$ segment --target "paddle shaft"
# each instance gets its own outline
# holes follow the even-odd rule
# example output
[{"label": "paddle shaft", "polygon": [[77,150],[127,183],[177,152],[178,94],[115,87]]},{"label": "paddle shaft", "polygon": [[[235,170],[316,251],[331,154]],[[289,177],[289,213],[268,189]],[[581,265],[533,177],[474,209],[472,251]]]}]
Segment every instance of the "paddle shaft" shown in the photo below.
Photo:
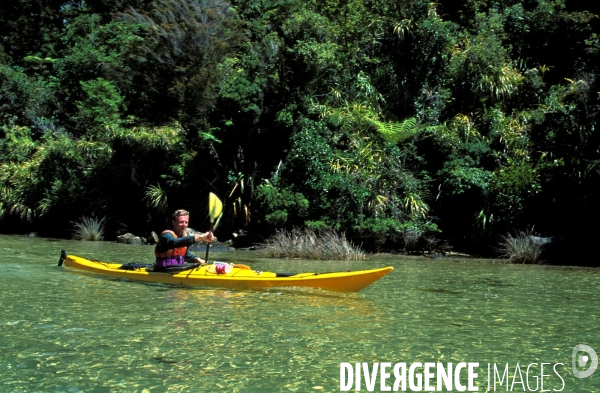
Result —
[{"label": "paddle shaft", "polygon": [[[206,250],[205,259],[205,263],[208,264],[208,258],[210,246],[210,243],[208,242],[206,242]],[[213,229],[213,223],[211,222],[209,230],[209,233],[212,233]]]},{"label": "paddle shaft", "polygon": [[209,253],[210,243],[207,242],[206,244],[206,248],[205,263],[209,264],[208,263],[208,257]]}]

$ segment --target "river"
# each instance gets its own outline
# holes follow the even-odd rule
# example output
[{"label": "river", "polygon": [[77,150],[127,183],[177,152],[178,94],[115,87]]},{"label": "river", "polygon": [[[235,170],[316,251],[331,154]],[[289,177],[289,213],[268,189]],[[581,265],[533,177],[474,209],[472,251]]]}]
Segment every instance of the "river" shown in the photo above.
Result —
[{"label": "river", "polygon": [[[469,364],[472,368],[471,382],[478,391],[537,391],[600,392],[600,370],[586,378],[576,378],[572,368],[573,348],[580,343],[600,351],[600,269],[592,268],[506,264],[499,260],[437,259],[391,255],[374,255],[362,262],[308,261],[258,258],[251,250],[211,254],[211,259],[243,263],[263,271],[328,271],[393,266],[396,270],[360,293],[350,294],[303,289],[235,290],[177,287],[105,278],[56,266],[62,249],[73,255],[115,262],[152,261],[152,247],[101,242],[88,242],[0,235],[0,329],[0,392],[333,392],[357,389],[355,363],[359,363],[361,391],[369,391],[372,376],[377,380],[372,391],[384,391],[396,382],[393,369],[406,371],[407,391],[425,389],[425,382],[436,387],[435,366],[432,378],[426,374],[425,362],[447,366],[460,376],[452,391],[467,385]],[[588,370],[593,359],[584,352],[577,352],[576,359],[589,362],[575,367],[579,371]],[[371,375],[375,366],[387,366],[382,375],[380,367]],[[498,381],[506,369],[502,384]],[[456,365],[466,362],[462,370]]]}]

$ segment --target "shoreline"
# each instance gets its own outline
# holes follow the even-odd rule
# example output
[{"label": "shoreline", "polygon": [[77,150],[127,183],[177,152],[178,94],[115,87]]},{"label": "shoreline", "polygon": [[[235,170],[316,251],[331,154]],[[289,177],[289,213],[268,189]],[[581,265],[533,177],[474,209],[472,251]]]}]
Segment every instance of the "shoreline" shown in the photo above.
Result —
[{"label": "shoreline", "polygon": [[[464,253],[450,251],[443,253],[419,252],[402,252],[386,251],[384,252],[366,252],[367,257],[366,262],[368,262],[370,256],[382,256],[387,258],[400,257],[405,257],[418,261],[425,261],[429,260],[455,262],[476,261],[487,262],[491,264],[504,264],[521,265],[521,263],[511,263],[507,258],[489,257],[485,257]],[[67,241],[71,241],[95,243],[103,243],[126,244],[111,240],[89,241],[56,237],[40,236],[36,233],[27,233],[23,234],[15,233],[2,233],[0,236],[30,238],[44,240],[50,242]],[[238,252],[255,252],[260,245],[256,245],[256,247],[236,247],[219,242],[219,244],[211,244],[210,251],[220,253],[229,252],[233,253]],[[546,267],[562,267],[569,268],[573,267],[586,268],[598,268],[600,266],[581,263],[582,264],[566,263],[569,261],[562,261],[562,263],[549,263],[545,260],[534,264]],[[202,245],[193,245],[190,250],[197,253],[205,252],[206,248]],[[127,244],[132,246],[153,246],[153,244]],[[301,260],[304,258],[290,258],[282,257],[278,259]],[[264,257],[268,259],[277,259],[277,258]]]}]

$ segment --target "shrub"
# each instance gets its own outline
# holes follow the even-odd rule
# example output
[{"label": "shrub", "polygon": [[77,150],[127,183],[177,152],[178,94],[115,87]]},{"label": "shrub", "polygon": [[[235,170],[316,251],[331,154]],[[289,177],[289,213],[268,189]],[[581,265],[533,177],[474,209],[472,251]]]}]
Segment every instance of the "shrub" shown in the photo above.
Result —
[{"label": "shrub", "polygon": [[367,259],[364,251],[347,241],[344,234],[339,234],[332,230],[320,231],[294,229],[290,232],[286,231],[279,231],[272,237],[268,240],[266,245],[258,251],[259,255],[267,257],[282,258],[295,258],[321,260],[362,260]]},{"label": "shrub", "polygon": [[503,253],[503,256],[508,258],[510,263],[537,263],[540,257],[545,244],[549,242],[549,238],[544,238],[534,235],[532,229],[529,230],[516,232],[514,236],[510,234],[506,236],[502,236],[502,241],[500,244],[499,251]]},{"label": "shrub", "polygon": [[309,201],[300,193],[295,192],[290,188],[280,188],[266,180],[256,188],[254,196],[257,205],[256,216],[259,220],[263,219],[268,225],[276,227],[282,227],[288,224],[292,225],[301,223],[306,215],[309,207]]},{"label": "shrub", "polygon": [[76,239],[91,241],[99,241],[103,240],[105,218],[100,219],[100,220],[94,217],[81,217],[79,222],[72,222],[76,229],[74,230],[73,237]]}]

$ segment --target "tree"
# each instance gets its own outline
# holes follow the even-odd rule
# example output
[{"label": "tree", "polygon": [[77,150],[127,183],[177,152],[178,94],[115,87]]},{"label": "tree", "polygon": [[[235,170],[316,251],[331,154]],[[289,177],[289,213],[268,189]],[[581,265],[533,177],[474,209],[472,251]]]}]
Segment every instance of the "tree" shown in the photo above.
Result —
[{"label": "tree", "polygon": [[155,121],[165,121],[178,118],[186,128],[203,129],[206,112],[215,102],[216,88],[221,76],[217,68],[219,63],[232,54],[241,39],[240,22],[235,11],[226,2],[219,0],[179,0],[175,1],[159,0],[152,4],[151,9],[146,12],[132,9],[120,15],[119,19],[143,27],[143,32],[131,44],[129,64],[140,91],[148,98],[142,101],[143,109],[132,104],[131,109],[144,118]]}]

